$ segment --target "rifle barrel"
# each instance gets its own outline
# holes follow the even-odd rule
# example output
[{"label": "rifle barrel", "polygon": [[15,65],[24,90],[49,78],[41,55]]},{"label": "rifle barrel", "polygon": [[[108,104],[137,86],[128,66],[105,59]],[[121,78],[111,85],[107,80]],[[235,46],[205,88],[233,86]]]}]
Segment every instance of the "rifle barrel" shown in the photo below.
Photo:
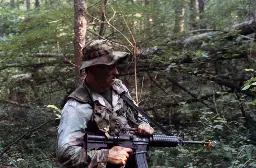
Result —
[{"label": "rifle barrel", "polygon": [[184,141],[181,143],[186,144],[200,144],[205,145],[203,144],[207,143],[209,142],[202,141]]},{"label": "rifle barrel", "polygon": [[97,142],[108,143],[114,143],[118,144],[119,142],[123,142],[127,141],[134,142],[132,141],[140,142],[138,141],[149,143],[150,146],[159,147],[174,147],[180,145],[191,144],[195,144],[202,145],[206,147],[213,147],[217,144],[216,143],[215,141],[185,141],[181,138],[176,136],[158,135],[154,135],[147,137],[142,137],[134,135],[127,135],[115,136],[111,136],[107,138],[104,136],[92,135],[88,134],[87,137],[88,141],[92,143],[92,142],[99,143]]},{"label": "rifle barrel", "polygon": [[211,148],[216,146],[217,142],[216,141],[212,141],[208,140],[209,141],[184,141],[181,143],[186,144],[200,144],[208,148]]}]

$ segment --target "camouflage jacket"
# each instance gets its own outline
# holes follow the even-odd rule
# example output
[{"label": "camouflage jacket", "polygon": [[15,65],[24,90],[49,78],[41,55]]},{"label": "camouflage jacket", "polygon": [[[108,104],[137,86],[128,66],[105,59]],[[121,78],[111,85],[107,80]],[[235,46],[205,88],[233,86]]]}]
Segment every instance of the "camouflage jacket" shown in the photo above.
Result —
[{"label": "camouflage jacket", "polygon": [[62,111],[62,116],[58,131],[58,148],[57,153],[59,162],[66,167],[105,167],[107,162],[108,153],[108,149],[86,151],[84,137],[86,131],[98,134],[114,135],[115,134],[127,134],[127,128],[135,127],[142,122],[147,122],[145,118],[131,110],[121,98],[119,94],[125,93],[127,97],[131,98],[127,88],[122,83],[120,80],[116,80],[112,86],[111,90],[112,94],[112,105],[101,95],[92,91],[85,85],[82,86],[75,90],[69,97],[70,98],[65,105]]}]

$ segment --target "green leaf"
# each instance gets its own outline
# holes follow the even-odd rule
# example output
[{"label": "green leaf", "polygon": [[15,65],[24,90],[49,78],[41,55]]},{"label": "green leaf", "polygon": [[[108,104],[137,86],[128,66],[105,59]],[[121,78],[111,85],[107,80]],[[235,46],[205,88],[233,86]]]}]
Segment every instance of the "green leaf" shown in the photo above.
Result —
[{"label": "green leaf", "polygon": [[51,108],[55,110],[61,114],[61,110],[57,107],[54,105],[48,105],[47,108]]},{"label": "green leaf", "polygon": [[250,88],[250,85],[248,85],[244,87],[243,86],[242,90],[246,90]]},{"label": "green leaf", "polygon": [[253,101],[248,103],[250,105],[252,105],[256,106],[256,100]]},{"label": "green leaf", "polygon": [[249,72],[253,72],[255,70],[253,69],[245,69],[245,71]]}]

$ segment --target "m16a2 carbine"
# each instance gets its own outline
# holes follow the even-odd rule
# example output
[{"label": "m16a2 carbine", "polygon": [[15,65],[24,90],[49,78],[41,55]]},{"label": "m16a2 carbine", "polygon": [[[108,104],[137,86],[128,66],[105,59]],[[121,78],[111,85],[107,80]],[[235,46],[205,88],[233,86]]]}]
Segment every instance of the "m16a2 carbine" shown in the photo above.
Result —
[{"label": "m16a2 carbine", "polygon": [[133,149],[133,153],[135,156],[136,163],[138,168],[148,168],[148,166],[146,158],[147,149],[149,146],[154,147],[175,147],[179,145],[192,144],[199,144],[209,148],[213,147],[216,143],[217,142],[211,141],[185,141],[181,138],[176,136],[158,135],[145,136],[131,135],[109,136],[109,137],[94,135],[86,134],[86,138],[87,150],[98,149],[107,149],[113,146],[121,146]]}]

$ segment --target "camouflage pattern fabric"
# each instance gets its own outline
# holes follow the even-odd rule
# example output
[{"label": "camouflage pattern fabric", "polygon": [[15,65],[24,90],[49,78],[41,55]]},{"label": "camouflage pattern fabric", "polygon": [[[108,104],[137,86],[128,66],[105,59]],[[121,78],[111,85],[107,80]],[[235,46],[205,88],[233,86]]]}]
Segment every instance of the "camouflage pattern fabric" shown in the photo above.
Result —
[{"label": "camouflage pattern fabric", "polygon": [[108,65],[112,65],[123,59],[127,57],[128,53],[126,52],[121,52],[125,49],[122,49],[122,51],[117,51],[120,50],[121,45],[113,44],[112,44],[106,40],[94,40],[86,43],[84,48],[83,49],[83,59],[82,57],[83,62],[81,67],[80,70],[90,67],[90,66],[102,64]]},{"label": "camouflage pattern fabric", "polygon": [[[112,135],[119,134],[125,134],[129,133],[126,128],[136,127],[139,123],[147,122],[145,118],[138,114],[138,115],[133,112],[120,97],[119,93],[120,94],[124,92],[129,98],[130,96],[128,90],[122,83],[120,80],[116,80],[112,86],[113,91],[112,92],[112,100],[111,104],[106,100],[98,93],[93,92],[88,88],[88,90],[94,105],[93,106],[88,103],[82,103],[87,101],[81,99],[82,95],[70,94],[74,97],[68,101],[62,111],[62,116],[61,121],[58,132],[58,149],[57,153],[59,160],[64,166],[79,167],[106,167],[108,154],[108,149],[94,150],[86,152],[84,139],[83,138],[85,134],[86,129],[90,127],[90,121],[95,121],[99,130],[100,130],[106,134]],[[79,98],[78,101],[73,98]],[[77,94],[81,94],[81,91]]]}]

